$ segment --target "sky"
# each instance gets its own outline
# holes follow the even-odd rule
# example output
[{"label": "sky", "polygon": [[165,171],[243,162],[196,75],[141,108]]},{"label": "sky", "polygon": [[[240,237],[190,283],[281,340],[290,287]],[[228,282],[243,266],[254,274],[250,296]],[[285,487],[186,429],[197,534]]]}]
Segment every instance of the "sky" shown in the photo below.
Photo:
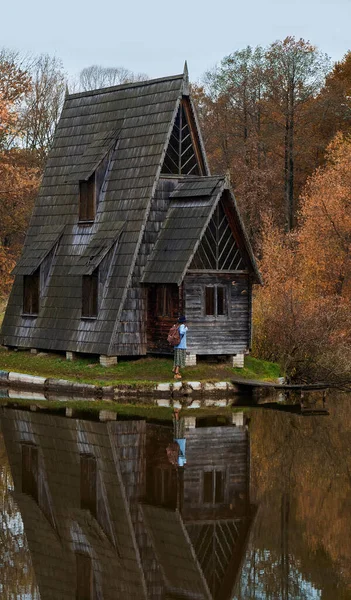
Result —
[{"label": "sky", "polygon": [[1,27],[0,46],[32,54],[48,53],[61,59],[70,78],[77,76],[82,68],[95,64],[118,67],[123,66],[134,72],[142,72],[153,78],[175,74],[183,71],[183,62],[187,59],[191,82],[199,81],[204,72],[232,52],[247,46],[267,45],[289,35],[308,40],[330,56],[333,61],[341,60],[351,46],[350,24],[351,10],[351,0],[250,0],[192,0],[173,2],[157,0],[103,0],[93,2],[89,0],[61,0],[55,3],[51,0],[19,0],[8,2],[1,2]]}]

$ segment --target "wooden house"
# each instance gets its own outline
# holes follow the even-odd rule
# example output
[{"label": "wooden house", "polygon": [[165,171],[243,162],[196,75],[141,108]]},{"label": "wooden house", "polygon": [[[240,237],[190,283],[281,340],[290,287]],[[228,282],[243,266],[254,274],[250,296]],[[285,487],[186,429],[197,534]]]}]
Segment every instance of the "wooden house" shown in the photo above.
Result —
[{"label": "wooden house", "polygon": [[171,428],[147,425],[146,446],[146,492],[148,501],[163,507],[179,511],[188,536],[213,600],[230,600],[235,596],[234,591],[245,555],[247,540],[257,508],[250,502],[250,438],[243,413],[233,413],[233,422],[217,423],[215,419],[196,419],[192,417],[185,419],[184,437],[186,441],[186,465],[180,469],[170,463],[168,451],[173,437]]},{"label": "wooden house", "polygon": [[77,352],[99,355],[101,364],[114,364],[119,356],[171,352],[166,340],[168,330],[180,314],[186,314],[189,324],[187,364],[195,364],[197,355],[226,355],[235,357],[236,364],[242,364],[243,355],[250,349],[252,285],[260,282],[260,277],[229,181],[223,176],[211,176],[209,170],[194,107],[189,92],[187,68],[182,75],[106,88],[67,96],[28,231],[22,256],[14,270],[15,279],[2,328],[2,343],[7,346],[66,352],[67,359],[72,359]]},{"label": "wooden house", "polygon": [[115,421],[100,423],[92,421],[6,408],[0,413],[0,427],[3,434],[14,483],[13,495],[21,514],[41,600],[81,599],[166,600],[231,600],[245,554],[248,535],[256,508],[250,503],[249,486],[250,471],[249,454],[249,434],[244,423],[240,425],[187,427],[185,432],[187,447],[187,462],[184,469],[176,469],[168,460],[166,450],[173,438],[173,428],[169,426],[151,425],[141,421]]}]

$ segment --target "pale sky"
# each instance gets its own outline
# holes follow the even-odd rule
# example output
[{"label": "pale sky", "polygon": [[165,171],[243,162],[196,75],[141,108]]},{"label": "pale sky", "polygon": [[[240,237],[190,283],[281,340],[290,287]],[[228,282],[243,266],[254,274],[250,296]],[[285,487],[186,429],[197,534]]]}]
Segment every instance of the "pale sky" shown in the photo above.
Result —
[{"label": "pale sky", "polygon": [[158,0],[103,0],[97,1],[83,0],[18,0],[14,2],[1,0],[1,27],[0,46],[35,54],[48,53],[62,59],[65,70],[71,76],[77,75],[81,69],[92,64],[100,64],[104,66],[123,66],[135,72],[143,72],[152,78],[165,76],[182,72],[184,60],[188,61],[190,80],[197,81],[206,70],[213,66],[229,53],[247,46],[266,45],[290,35],[308,40],[330,56],[333,61],[340,60],[351,47],[351,0],[245,0],[189,0],[185,2],[169,2]]}]

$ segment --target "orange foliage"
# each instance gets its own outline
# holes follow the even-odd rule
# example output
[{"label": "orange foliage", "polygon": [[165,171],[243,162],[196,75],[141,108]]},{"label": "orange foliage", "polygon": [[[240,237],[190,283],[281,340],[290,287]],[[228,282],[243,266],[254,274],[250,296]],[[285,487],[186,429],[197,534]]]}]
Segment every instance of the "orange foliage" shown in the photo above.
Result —
[{"label": "orange foliage", "polygon": [[22,97],[30,88],[30,78],[27,72],[16,63],[16,56],[0,50],[0,212],[1,216],[0,225],[0,298],[5,297],[9,292],[12,281],[11,273],[22,246],[29,219],[33,206],[34,197],[38,189],[40,174],[38,169],[35,165],[33,154],[14,147],[19,118],[19,103]]},{"label": "orange foliage", "polygon": [[266,285],[256,293],[255,308],[255,350],[264,357],[280,361],[288,374],[300,378],[317,378],[340,379],[349,378],[351,361],[351,314],[350,310],[351,290],[351,139],[338,135],[328,149],[326,166],[318,169],[310,180],[302,197],[298,228],[295,234],[284,235],[267,219],[263,241],[263,255],[260,268]]}]

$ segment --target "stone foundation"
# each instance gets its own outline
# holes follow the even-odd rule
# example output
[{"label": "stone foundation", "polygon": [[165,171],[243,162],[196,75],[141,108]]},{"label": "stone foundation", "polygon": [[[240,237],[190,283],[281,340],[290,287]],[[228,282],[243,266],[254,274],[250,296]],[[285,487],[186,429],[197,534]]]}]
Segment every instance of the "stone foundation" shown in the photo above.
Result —
[{"label": "stone foundation", "polygon": [[34,348],[32,348],[31,347],[30,352],[32,355],[36,355],[38,354],[38,350]]},{"label": "stone foundation", "polygon": [[233,367],[242,368],[244,367],[244,354],[237,354],[232,356],[232,365]]},{"label": "stone foundation", "polygon": [[66,354],[66,360],[71,361],[75,360],[76,358],[76,354],[75,352],[67,351]]},{"label": "stone foundation", "polygon": [[117,356],[114,356],[100,355],[99,360],[101,366],[108,367],[113,366],[117,364]]},{"label": "stone foundation", "polygon": [[196,354],[192,354],[187,352],[186,355],[185,365],[188,366],[196,366],[197,362],[196,358]]}]

